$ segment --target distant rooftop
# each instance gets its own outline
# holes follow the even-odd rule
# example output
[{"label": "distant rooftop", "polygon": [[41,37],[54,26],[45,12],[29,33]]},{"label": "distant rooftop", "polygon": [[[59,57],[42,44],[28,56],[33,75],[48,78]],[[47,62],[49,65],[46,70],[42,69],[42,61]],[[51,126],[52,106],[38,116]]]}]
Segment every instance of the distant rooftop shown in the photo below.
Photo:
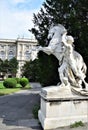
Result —
[{"label": "distant rooftop", "polygon": [[35,39],[22,38],[18,38],[16,39],[0,39],[0,42],[6,42],[4,43],[8,42],[12,43],[21,42],[30,42],[37,43],[37,40]]}]

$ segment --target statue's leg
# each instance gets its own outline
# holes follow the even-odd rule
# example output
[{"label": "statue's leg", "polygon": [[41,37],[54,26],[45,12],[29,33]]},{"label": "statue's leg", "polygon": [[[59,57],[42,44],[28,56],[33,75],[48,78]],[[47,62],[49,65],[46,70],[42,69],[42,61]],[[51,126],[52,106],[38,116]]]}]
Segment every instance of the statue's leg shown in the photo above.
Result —
[{"label": "statue's leg", "polygon": [[[86,91],[87,89],[88,91],[88,83],[85,81],[87,68],[85,63],[83,62],[81,62],[81,66],[79,68],[79,76],[83,83],[84,83]],[[84,88],[83,87],[83,89],[84,89]]]},{"label": "statue's leg", "polygon": [[82,89],[86,89],[88,92],[88,84],[84,79],[83,82],[85,86],[86,87]]},{"label": "statue's leg", "polygon": [[63,83],[64,73],[64,71],[65,67],[63,63],[58,69],[59,74],[61,82],[62,83]]},{"label": "statue's leg", "polygon": [[79,85],[83,90],[84,88],[82,88],[82,81],[84,84],[86,90],[87,89],[88,91],[88,84],[85,80],[86,75],[81,71],[79,71],[78,76],[80,80],[79,81]]},{"label": "statue's leg", "polygon": [[59,74],[62,85],[63,87],[63,85],[67,86],[69,84],[68,79],[68,77],[66,77],[66,73],[67,65],[66,63],[63,63],[58,69]]},{"label": "statue's leg", "polygon": [[82,88],[82,80],[80,78],[77,83],[79,88],[83,89]]},{"label": "statue's leg", "polygon": [[72,65],[71,63],[71,68],[77,78],[78,77],[80,79],[78,83],[80,85],[78,86],[82,88],[82,82],[83,80],[84,84],[86,83],[84,79],[86,78],[84,77],[86,77],[84,73],[82,72],[81,67],[77,67],[75,63],[74,65],[75,61]]}]

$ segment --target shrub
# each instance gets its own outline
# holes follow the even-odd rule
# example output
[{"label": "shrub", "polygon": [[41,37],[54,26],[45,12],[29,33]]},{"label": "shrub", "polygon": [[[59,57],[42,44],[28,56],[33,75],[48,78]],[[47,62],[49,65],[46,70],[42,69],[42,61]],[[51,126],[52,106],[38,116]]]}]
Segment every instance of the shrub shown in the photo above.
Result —
[{"label": "shrub", "polygon": [[25,87],[29,82],[27,78],[24,77],[20,79],[20,84],[23,86],[21,87]]},{"label": "shrub", "polygon": [[77,122],[76,122],[70,125],[70,128],[75,128],[80,126],[84,126],[84,123],[81,121]]},{"label": "shrub", "polygon": [[40,108],[40,106],[39,105],[35,105],[33,108],[32,112],[34,116],[35,119],[38,119],[38,112]]},{"label": "shrub", "polygon": [[22,88],[22,85],[18,83],[16,84],[16,88]]},{"label": "shrub", "polygon": [[17,77],[15,78],[18,84],[20,83],[20,78]]},{"label": "shrub", "polygon": [[4,80],[3,85],[7,88],[15,88],[17,83],[17,81],[13,78],[8,78]]}]

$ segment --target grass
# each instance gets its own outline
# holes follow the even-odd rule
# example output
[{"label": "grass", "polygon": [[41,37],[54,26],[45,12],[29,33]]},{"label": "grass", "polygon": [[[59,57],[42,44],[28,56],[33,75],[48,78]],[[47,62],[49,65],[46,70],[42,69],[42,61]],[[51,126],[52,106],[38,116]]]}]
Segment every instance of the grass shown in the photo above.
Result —
[{"label": "grass", "polygon": [[23,88],[26,89],[31,89],[31,86],[32,85],[28,84]]},{"label": "grass", "polygon": [[24,87],[23,88],[21,84],[17,84],[16,87],[16,88],[27,89],[31,89],[31,88],[30,84],[28,84]]},{"label": "grass", "polygon": [[12,89],[8,88],[3,88],[5,89],[0,89],[0,96],[5,95],[6,95],[17,92],[18,91],[22,89],[18,88],[10,88]]},{"label": "grass", "polygon": [[34,116],[35,119],[38,119],[38,112],[40,108],[40,106],[38,105],[34,105],[32,112]]},{"label": "grass", "polygon": [[76,122],[70,125],[70,128],[75,128],[80,126],[84,126],[84,123],[81,121],[77,122]]},{"label": "grass", "polygon": [[0,89],[4,89],[5,87],[3,85],[3,81],[1,81],[0,84]]},{"label": "grass", "polygon": [[25,89],[30,89],[31,88],[30,84],[27,85],[23,88],[18,84],[16,88],[6,88],[3,86],[3,82],[0,82],[0,96],[6,95],[17,92],[17,91]]}]

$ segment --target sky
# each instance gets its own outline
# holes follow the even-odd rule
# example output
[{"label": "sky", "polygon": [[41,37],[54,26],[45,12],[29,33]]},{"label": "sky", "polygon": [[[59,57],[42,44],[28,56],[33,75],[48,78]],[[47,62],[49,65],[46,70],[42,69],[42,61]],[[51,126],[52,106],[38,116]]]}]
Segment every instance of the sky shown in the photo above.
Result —
[{"label": "sky", "polygon": [[34,38],[33,34],[28,31],[29,28],[30,30],[33,26],[33,13],[37,14],[38,11],[39,13],[40,8],[41,8],[44,1],[45,0],[0,0],[0,38],[3,39],[3,38],[6,39],[10,39],[25,38],[34,39]]}]

